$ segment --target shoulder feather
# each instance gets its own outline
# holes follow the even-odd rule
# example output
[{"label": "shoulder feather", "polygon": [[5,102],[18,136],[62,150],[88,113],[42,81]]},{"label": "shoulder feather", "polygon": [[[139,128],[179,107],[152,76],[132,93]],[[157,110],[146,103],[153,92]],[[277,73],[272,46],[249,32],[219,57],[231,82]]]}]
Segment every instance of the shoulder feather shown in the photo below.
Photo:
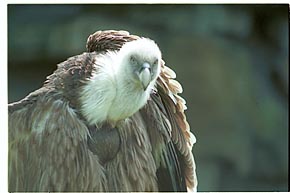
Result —
[{"label": "shoulder feather", "polygon": [[108,30],[106,31],[98,31],[88,37],[86,47],[88,52],[95,52],[93,51],[100,52],[105,52],[111,50],[111,51],[118,50],[122,47],[124,43],[135,40],[141,38],[137,36],[129,34],[129,32],[125,31]]}]

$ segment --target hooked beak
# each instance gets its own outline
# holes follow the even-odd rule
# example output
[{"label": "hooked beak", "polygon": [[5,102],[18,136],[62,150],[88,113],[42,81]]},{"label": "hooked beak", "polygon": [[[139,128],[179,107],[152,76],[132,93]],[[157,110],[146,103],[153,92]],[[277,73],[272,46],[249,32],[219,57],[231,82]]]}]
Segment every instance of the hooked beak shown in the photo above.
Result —
[{"label": "hooked beak", "polygon": [[148,86],[151,81],[151,68],[149,64],[148,63],[144,63],[142,66],[140,71],[139,72],[139,78],[142,84],[144,90],[146,90]]}]

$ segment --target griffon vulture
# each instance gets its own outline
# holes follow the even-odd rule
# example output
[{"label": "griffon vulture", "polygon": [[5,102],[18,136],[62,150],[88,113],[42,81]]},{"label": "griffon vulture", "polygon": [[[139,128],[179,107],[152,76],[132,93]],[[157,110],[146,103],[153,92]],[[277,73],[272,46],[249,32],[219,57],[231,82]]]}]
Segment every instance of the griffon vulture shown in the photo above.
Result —
[{"label": "griffon vulture", "polygon": [[191,132],[184,112],[186,108],[184,99],[177,95],[183,91],[181,86],[175,79],[175,73],[165,65],[158,47],[155,42],[147,38],[131,35],[125,31],[110,31],[99,31],[89,36],[86,46],[87,52],[70,58],[59,64],[54,73],[49,76],[41,88],[31,93],[23,99],[9,105],[9,191],[183,191],[196,190],[197,183],[195,171],[195,162],[191,151],[196,139]]}]

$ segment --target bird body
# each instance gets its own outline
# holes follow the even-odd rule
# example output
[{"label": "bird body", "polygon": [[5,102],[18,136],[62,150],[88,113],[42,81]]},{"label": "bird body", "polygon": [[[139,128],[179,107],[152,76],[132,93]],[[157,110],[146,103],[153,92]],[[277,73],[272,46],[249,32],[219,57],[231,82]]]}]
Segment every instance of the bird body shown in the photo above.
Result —
[{"label": "bird body", "polygon": [[152,40],[131,35],[126,31],[99,31],[89,36],[87,43],[88,52],[72,57],[61,63],[52,75],[48,76],[43,86],[20,101],[9,105],[9,191],[177,191],[196,190],[197,184],[195,170],[195,165],[191,149],[195,139],[189,128],[184,112],[186,108],[184,100],[177,95],[182,89],[178,82],[174,80],[176,74],[164,65],[159,48]]}]

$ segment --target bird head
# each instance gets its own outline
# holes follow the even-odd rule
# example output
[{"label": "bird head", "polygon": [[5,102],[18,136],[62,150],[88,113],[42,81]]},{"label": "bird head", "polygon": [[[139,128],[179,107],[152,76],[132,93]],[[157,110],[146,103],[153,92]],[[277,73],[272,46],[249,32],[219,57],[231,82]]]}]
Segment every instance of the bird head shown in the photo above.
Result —
[{"label": "bird head", "polygon": [[119,53],[122,58],[120,61],[124,68],[124,75],[127,76],[128,83],[133,83],[135,86],[135,88],[144,90],[144,91],[152,89],[160,72],[161,62],[161,53],[158,47],[155,42],[149,39],[145,38],[141,38],[131,42],[126,43],[121,49]]},{"label": "bird head", "polygon": [[91,124],[95,124],[101,122],[109,120],[112,122],[116,122],[130,117],[146,104],[155,85],[161,70],[161,53],[154,41],[146,38],[139,38],[137,39],[126,43],[117,51],[109,51],[105,53],[98,54],[96,57],[96,67],[88,81],[85,85],[82,92],[81,97],[83,113],[86,118]]}]

